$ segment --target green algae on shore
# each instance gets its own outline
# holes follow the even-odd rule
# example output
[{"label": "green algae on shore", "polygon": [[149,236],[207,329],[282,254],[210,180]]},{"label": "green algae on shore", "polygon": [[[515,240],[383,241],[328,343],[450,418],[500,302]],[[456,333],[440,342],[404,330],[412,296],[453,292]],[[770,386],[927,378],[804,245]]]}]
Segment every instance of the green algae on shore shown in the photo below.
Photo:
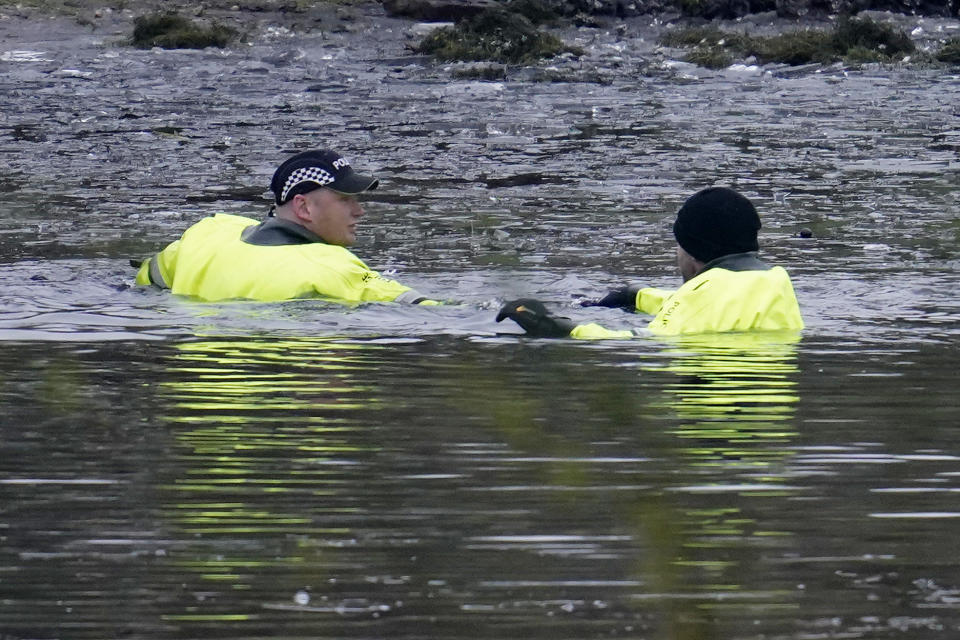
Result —
[{"label": "green algae on shore", "polygon": [[497,8],[486,10],[451,27],[443,27],[435,30],[414,47],[414,51],[432,55],[441,60],[450,61],[486,61],[519,64],[530,63],[566,52],[578,54],[578,50],[567,46],[558,37],[536,28],[529,18],[520,13],[513,13]]},{"label": "green algae on shore", "polygon": [[952,38],[946,42],[940,50],[934,56],[938,61],[949,64],[956,65],[960,65],[960,38]]},{"label": "green algae on shore", "polygon": [[681,47],[695,47],[684,60],[710,68],[721,68],[729,65],[735,57],[754,58],[761,63],[782,63],[792,65],[836,62],[844,59],[857,62],[881,62],[897,60],[914,52],[914,44],[906,34],[888,25],[866,18],[843,17],[839,19],[832,30],[806,29],[786,32],[779,35],[763,37],[724,31],[714,27],[701,27],[682,30],[668,34],[661,39],[663,45]]},{"label": "green algae on shore", "polygon": [[203,27],[176,13],[166,12],[147,15],[135,19],[132,40],[133,45],[142,48],[160,47],[168,49],[189,48],[224,47],[237,36],[237,32],[231,28],[219,25]]}]

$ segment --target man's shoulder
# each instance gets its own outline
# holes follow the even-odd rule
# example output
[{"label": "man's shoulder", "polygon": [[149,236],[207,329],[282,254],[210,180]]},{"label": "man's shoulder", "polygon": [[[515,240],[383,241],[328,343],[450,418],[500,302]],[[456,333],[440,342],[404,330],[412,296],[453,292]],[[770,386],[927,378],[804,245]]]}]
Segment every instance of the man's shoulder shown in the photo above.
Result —
[{"label": "man's shoulder", "polygon": [[365,263],[355,254],[349,249],[342,246],[323,243],[310,243],[306,244],[296,245],[297,250],[312,260],[332,265],[343,264],[349,264],[359,266],[367,270],[368,268]]},{"label": "man's shoulder", "polygon": [[244,216],[234,214],[222,213],[217,213],[204,219],[210,221],[214,224],[225,225],[223,226],[231,225],[242,226],[244,227],[252,225],[259,224],[258,220]]},{"label": "man's shoulder", "polygon": [[232,214],[220,213],[202,218],[189,227],[188,231],[196,229],[231,228],[244,228],[248,226],[258,224],[258,221],[247,217]]},{"label": "man's shoulder", "polygon": [[743,289],[778,287],[790,282],[790,277],[787,271],[781,266],[773,266],[760,270],[731,270],[720,267],[715,267],[702,272],[684,283],[677,291],[678,296],[727,294]]}]

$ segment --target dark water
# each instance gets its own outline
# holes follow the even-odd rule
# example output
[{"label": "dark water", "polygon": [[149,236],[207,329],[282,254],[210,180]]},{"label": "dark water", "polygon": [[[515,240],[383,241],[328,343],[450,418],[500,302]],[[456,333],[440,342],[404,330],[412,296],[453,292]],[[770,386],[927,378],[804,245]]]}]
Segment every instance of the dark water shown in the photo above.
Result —
[{"label": "dark water", "polygon": [[[624,638],[679,639],[955,638],[960,631],[960,593],[956,363],[960,354],[957,196],[960,138],[958,75],[908,67],[704,71],[671,62],[642,23],[622,39],[598,29],[567,33],[592,53],[499,84],[449,80],[449,71],[405,54],[407,24],[379,19],[375,38],[348,32],[296,36],[263,27],[250,45],[224,52],[131,51],[116,45],[117,35],[60,24],[26,25],[0,20],[0,340],[0,638]],[[194,221],[217,210],[261,216],[267,182],[277,160],[295,149],[336,145],[384,180],[370,201],[358,253],[371,264],[430,294],[462,302],[441,309],[345,308],[320,302],[203,305],[132,287],[128,259],[152,253]],[[642,326],[642,318],[615,311],[578,309],[574,301],[627,279],[674,287],[669,222],[686,194],[713,183],[734,184],[757,202],[764,220],[764,255],[792,273],[808,326],[802,336],[588,342],[521,339],[491,319],[503,299],[532,293],[575,317],[617,327]],[[542,82],[559,73],[585,82]]]}]

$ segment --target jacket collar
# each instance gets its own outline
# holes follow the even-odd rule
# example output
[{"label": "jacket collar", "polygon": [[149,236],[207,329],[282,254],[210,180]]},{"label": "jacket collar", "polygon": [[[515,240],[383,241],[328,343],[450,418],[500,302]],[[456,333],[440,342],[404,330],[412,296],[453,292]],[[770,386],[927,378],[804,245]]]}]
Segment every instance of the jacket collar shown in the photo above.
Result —
[{"label": "jacket collar", "polygon": [[323,239],[308,229],[294,222],[282,218],[270,217],[258,225],[248,227],[241,233],[241,239],[248,244],[263,246],[275,246],[318,243],[325,243]]},{"label": "jacket collar", "polygon": [[771,266],[758,259],[757,252],[750,252],[731,254],[721,256],[707,263],[704,267],[701,273],[713,268],[719,268],[731,271],[741,271],[770,270]]}]

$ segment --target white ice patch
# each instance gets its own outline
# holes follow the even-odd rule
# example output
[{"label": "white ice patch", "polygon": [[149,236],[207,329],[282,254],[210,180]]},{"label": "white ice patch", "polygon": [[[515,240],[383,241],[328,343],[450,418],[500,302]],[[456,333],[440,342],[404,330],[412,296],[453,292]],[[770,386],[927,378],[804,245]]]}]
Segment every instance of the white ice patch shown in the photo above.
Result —
[{"label": "white ice patch", "polygon": [[44,57],[47,52],[24,50],[13,50],[11,51],[0,52],[0,61],[7,62],[52,62],[51,58]]}]

